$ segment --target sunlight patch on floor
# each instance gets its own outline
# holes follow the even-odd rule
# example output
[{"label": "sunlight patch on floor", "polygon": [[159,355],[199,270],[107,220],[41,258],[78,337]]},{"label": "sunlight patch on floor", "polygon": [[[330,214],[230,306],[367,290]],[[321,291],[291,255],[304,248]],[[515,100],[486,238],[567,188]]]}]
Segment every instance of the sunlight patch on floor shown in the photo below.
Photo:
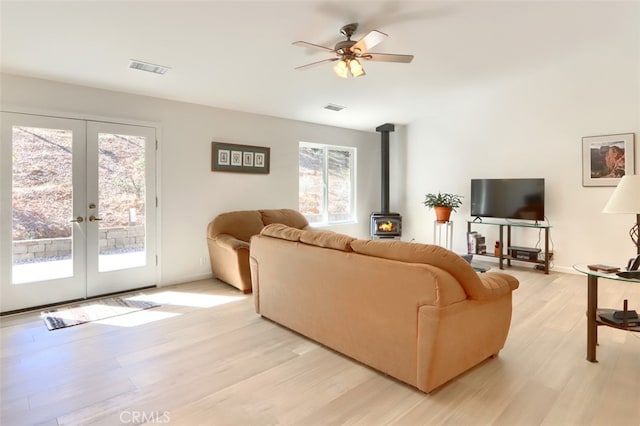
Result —
[{"label": "sunlight patch on floor", "polygon": [[175,305],[204,308],[208,308],[242,300],[247,296],[232,296],[212,295],[175,291],[163,291],[151,294],[139,295],[125,299],[132,300],[141,300],[154,302],[163,305]]},{"label": "sunlight patch on floor", "polygon": [[182,314],[156,310],[156,308],[135,312],[125,315],[94,321],[94,323],[104,325],[124,327],[134,327],[182,315]]}]

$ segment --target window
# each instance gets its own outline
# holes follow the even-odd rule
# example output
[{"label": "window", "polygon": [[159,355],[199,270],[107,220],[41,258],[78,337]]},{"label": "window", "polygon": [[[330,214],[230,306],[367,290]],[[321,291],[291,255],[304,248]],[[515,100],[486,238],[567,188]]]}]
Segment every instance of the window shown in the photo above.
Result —
[{"label": "window", "polygon": [[300,142],[299,147],[299,210],[311,224],[328,224],[350,222],[355,222],[355,197],[356,189],[355,180],[356,148]]}]

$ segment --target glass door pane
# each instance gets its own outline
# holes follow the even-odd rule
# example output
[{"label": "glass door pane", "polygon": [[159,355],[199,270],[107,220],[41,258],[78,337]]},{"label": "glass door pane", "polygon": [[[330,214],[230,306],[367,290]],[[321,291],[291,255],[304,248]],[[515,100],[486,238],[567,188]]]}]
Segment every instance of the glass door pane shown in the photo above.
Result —
[{"label": "glass door pane", "polygon": [[155,219],[156,215],[155,194],[155,128],[100,122],[87,122],[87,129],[87,281],[87,291],[90,296],[123,291],[156,284]]},{"label": "glass door pane", "polygon": [[69,219],[73,217],[72,146],[73,131],[67,129],[41,128],[22,126],[12,126],[12,254],[13,284],[68,277],[73,276],[73,267],[72,263],[73,251],[72,239],[73,227]]},{"label": "glass door pane", "polygon": [[2,113],[1,146],[2,169],[0,183],[1,194],[0,211],[3,217],[0,229],[0,277],[2,296],[1,311],[7,311],[86,297],[85,276],[84,209],[85,181],[84,177],[86,128],[83,121],[22,114]]},{"label": "glass door pane", "polygon": [[98,271],[103,272],[146,265],[145,248],[145,214],[146,210],[145,195],[145,154],[146,140],[144,136],[98,133],[98,203],[100,207],[99,234],[99,250]]}]

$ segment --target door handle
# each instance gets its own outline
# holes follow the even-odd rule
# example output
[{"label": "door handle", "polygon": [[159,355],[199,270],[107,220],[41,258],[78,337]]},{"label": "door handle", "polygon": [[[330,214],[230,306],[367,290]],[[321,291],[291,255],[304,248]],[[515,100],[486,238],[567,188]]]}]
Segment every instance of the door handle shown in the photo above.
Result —
[{"label": "door handle", "polygon": [[70,222],[82,223],[84,220],[85,219],[81,216],[79,216],[75,219],[70,220]]},{"label": "door handle", "polygon": [[101,221],[102,219],[103,218],[98,218],[93,215],[92,215],[87,219],[91,222],[97,221]]}]

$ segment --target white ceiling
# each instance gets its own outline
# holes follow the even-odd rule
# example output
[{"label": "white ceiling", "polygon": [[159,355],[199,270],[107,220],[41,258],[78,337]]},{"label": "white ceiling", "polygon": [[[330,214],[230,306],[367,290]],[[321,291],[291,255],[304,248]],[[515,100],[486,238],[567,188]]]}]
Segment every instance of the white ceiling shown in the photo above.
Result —
[{"label": "white ceiling", "polygon": [[[1,1],[1,71],[119,91],[369,131],[383,123],[407,124],[420,117],[436,114],[446,98],[489,87],[496,81],[519,77],[588,47],[598,33],[592,29],[606,21],[611,2],[542,2],[504,1],[500,2],[366,1],[143,1]],[[333,75],[331,63],[298,72],[293,67],[327,58],[327,54],[291,45],[296,39],[331,47],[342,38],[339,28],[352,21],[361,24],[354,40],[374,28],[390,35],[371,52],[413,54],[416,59],[410,64],[364,62],[367,76],[346,80]],[[127,68],[131,58],[172,67],[163,77]],[[339,113],[322,109],[330,103],[348,107]],[[613,24],[606,31],[617,31]]]}]

